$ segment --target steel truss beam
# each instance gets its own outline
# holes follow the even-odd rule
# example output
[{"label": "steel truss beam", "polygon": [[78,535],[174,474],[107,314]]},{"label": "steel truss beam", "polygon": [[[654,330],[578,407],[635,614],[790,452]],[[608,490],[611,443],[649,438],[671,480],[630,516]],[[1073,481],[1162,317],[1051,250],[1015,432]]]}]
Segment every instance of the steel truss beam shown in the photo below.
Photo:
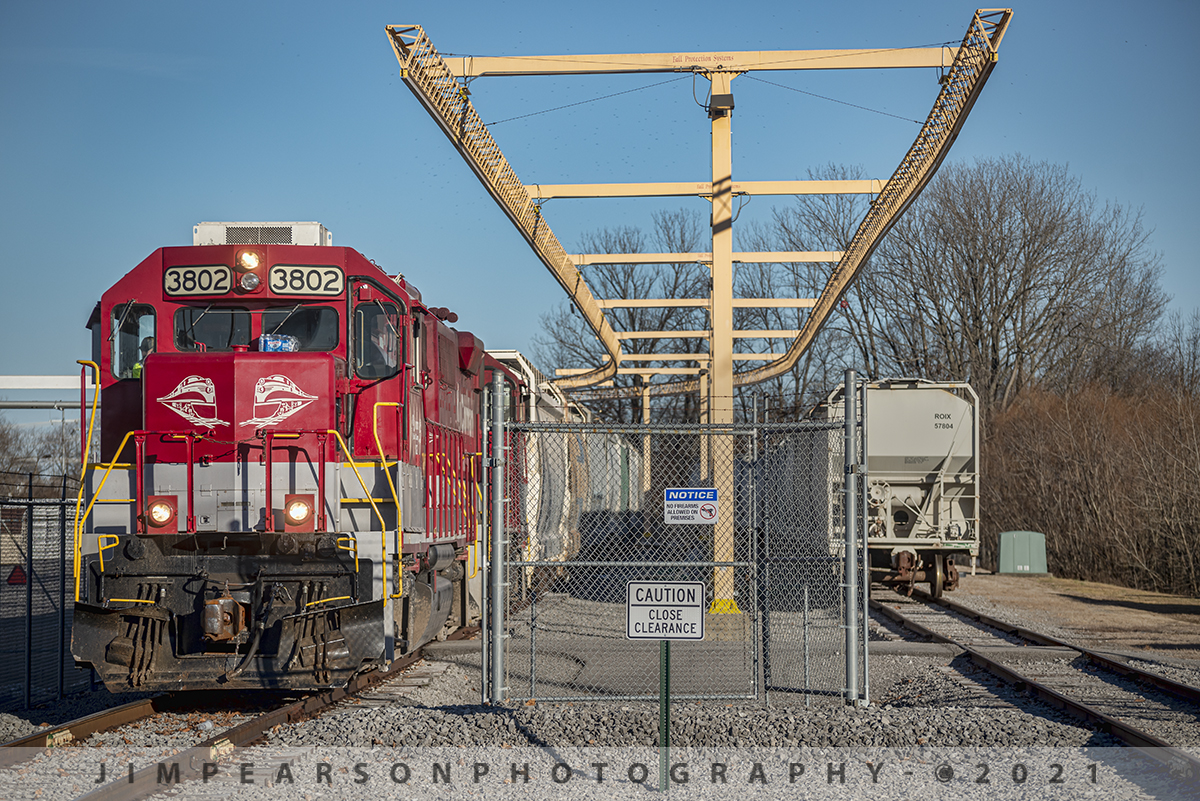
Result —
[{"label": "steel truss beam", "polygon": [[[711,330],[678,330],[676,331],[653,331],[621,332],[617,334],[618,339],[654,339],[677,338],[702,338],[706,339],[711,337]],[[799,334],[799,329],[786,330],[755,329],[757,330],[734,330],[733,338],[793,338]]]},{"label": "steel truss beam", "polygon": [[621,354],[620,342],[580,272],[542,217],[540,207],[528,193],[457,82],[454,75],[419,25],[394,25],[386,27],[388,38],[400,66],[401,78],[438,125],[539,258],[572,299],[612,361],[576,379],[559,381],[561,387],[585,386],[612,377]]},{"label": "steel truss beam", "polygon": [[[559,198],[619,198],[642,197],[712,197],[713,185],[708,182],[684,183],[669,183],[547,184],[534,184],[525,186],[530,195],[540,200]],[[871,194],[879,194],[886,182],[876,179],[859,180],[754,181],[733,182],[731,190],[735,196],[747,195]]]},{"label": "steel truss beam", "polygon": [[559,75],[564,74],[601,74],[647,72],[702,72],[721,71],[734,72],[812,69],[942,68],[953,61],[957,52],[953,47],[937,48],[896,48],[874,49],[673,53],[528,56],[518,57],[464,57],[451,59],[447,63],[454,77]]},{"label": "steel truss beam", "polygon": [[[661,308],[692,307],[709,308],[711,301],[706,298],[678,299],[596,299],[601,308]],[[735,298],[731,300],[732,308],[811,308],[817,303],[815,299],[792,298],[774,299],[749,298]]]}]

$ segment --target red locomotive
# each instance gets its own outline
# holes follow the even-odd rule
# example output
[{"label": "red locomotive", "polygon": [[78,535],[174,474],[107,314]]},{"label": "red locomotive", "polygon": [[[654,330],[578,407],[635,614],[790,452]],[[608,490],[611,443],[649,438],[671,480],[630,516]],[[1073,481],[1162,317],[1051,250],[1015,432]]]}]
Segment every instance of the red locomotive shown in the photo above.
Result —
[{"label": "red locomotive", "polygon": [[103,294],[89,321],[101,403],[98,459],[93,445],[77,529],[73,654],[113,689],[239,687],[312,688],[340,684],[365,667],[379,666],[477,615],[481,448],[484,348],[477,336],[451,328],[455,314],[423,303],[419,292],[401,276],[392,277],[351,248],[333,247],[328,231],[315,223],[204,223],[194,229],[194,246],[159,248]]}]

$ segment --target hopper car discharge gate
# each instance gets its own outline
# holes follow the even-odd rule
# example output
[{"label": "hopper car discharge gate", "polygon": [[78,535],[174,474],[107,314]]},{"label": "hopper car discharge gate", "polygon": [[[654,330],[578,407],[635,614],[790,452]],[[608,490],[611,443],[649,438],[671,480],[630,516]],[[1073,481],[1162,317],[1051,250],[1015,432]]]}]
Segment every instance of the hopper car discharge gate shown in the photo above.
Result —
[{"label": "hopper car discharge gate", "polygon": [[[318,223],[209,223],[196,226],[194,237],[214,244],[159,250],[106,293],[92,319],[96,354],[82,372],[100,386],[85,420],[83,482],[76,513],[74,655],[113,688],[178,689],[217,687],[314,688],[340,684],[368,666],[382,666],[454,626],[464,625],[479,602],[476,536],[479,506],[478,392],[483,355],[480,341],[443,323],[448,311],[423,308],[419,294],[400,277],[392,278],[348,248],[315,246],[333,239]],[[237,296],[220,296],[247,251],[257,258]],[[195,304],[187,293],[198,291],[200,263],[209,270],[208,295]],[[93,436],[101,394],[105,418],[100,444]],[[239,247],[229,247],[213,229],[223,227]]]}]

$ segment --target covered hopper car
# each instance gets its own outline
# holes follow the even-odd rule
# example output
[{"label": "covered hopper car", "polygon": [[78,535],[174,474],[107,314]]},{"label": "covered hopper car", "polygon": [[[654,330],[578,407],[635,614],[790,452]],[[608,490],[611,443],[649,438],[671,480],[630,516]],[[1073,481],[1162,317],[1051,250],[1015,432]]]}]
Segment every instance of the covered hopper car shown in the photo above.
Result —
[{"label": "covered hopper car", "polygon": [[[910,586],[915,582],[928,583],[934,597],[958,587],[960,565],[974,567],[979,553],[979,428],[977,395],[967,383],[935,382],[918,379],[885,379],[866,383],[861,413],[867,474],[866,489],[867,542],[872,580]],[[812,414],[822,419],[843,419],[845,388],[838,386]]]}]

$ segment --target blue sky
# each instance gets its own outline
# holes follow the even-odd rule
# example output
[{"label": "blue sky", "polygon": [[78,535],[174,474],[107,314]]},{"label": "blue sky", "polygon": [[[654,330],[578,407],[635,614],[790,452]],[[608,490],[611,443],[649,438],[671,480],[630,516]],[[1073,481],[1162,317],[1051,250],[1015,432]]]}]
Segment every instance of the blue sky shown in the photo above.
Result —
[{"label": "blue sky", "polygon": [[[191,225],[203,220],[318,220],[333,231],[336,244],[354,247],[387,269],[406,273],[431,305],[447,306],[490,346],[530,350],[540,316],[564,296],[403,83],[383,29],[386,23],[421,23],[442,53],[494,55],[920,46],[962,39],[975,6],[960,2],[742,2],[581,3],[517,2],[400,3],[218,2],[5,3],[0,9],[0,235],[3,242],[0,374],[66,374],[89,352],[86,317],[101,292],[158,246],[191,244]],[[1017,7],[996,68],[951,154],[952,162],[1019,152],[1032,159],[1066,164],[1097,197],[1141,209],[1165,264],[1163,284],[1181,313],[1200,308],[1194,226],[1199,215],[1195,42],[1200,5],[1182,0],[1149,0],[1139,3],[1042,1]],[[708,173],[708,120],[693,99],[691,77],[566,110],[495,125],[492,133],[525,183],[703,180]],[[794,179],[828,162],[861,164],[871,177],[888,178],[919,129],[915,124],[741,78],[734,81],[734,180]],[[760,73],[764,79],[915,120],[926,117],[938,89],[934,70]],[[672,74],[477,80],[471,98],[487,122],[663,82]],[[616,225],[645,225],[656,208],[707,210],[700,199],[553,202],[545,216],[569,251],[587,230]],[[765,219],[782,198],[757,198],[742,219]]]}]

